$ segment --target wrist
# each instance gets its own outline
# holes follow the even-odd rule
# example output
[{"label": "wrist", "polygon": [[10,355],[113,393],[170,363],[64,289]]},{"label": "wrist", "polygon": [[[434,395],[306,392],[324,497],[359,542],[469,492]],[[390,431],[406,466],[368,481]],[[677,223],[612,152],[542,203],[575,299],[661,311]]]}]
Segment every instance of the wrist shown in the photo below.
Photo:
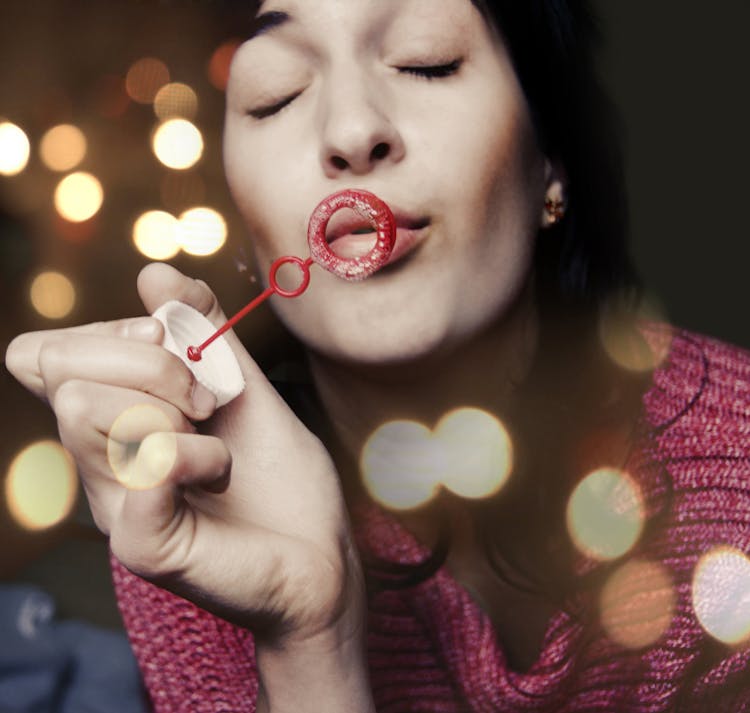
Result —
[{"label": "wrist", "polygon": [[361,635],[352,636],[350,630],[335,629],[301,641],[286,641],[283,646],[271,645],[256,641],[256,657],[259,679],[258,713],[301,713],[325,711],[329,713],[375,713],[368,674],[365,637]]}]

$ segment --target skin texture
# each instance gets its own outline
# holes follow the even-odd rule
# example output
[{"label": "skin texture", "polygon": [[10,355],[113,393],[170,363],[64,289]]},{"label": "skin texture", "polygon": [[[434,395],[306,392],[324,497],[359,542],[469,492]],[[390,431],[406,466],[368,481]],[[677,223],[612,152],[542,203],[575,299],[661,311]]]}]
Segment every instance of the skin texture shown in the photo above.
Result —
[{"label": "skin texture", "polygon": [[[535,235],[543,219],[543,199],[555,182],[551,166],[538,148],[522,92],[502,44],[468,0],[446,0],[437,13],[431,0],[399,0],[309,3],[298,0],[268,0],[262,11],[286,11],[291,20],[244,43],[235,57],[228,86],[225,143],[225,163],[229,185],[250,231],[261,275],[279,254],[304,254],[305,223],[312,209],[325,195],[347,187],[365,188],[382,197],[395,210],[430,223],[420,234],[418,247],[402,260],[360,285],[351,285],[327,274],[318,274],[308,292],[293,304],[276,304],[281,320],[311,348],[333,359],[378,364],[410,360],[453,347],[509,311],[528,280]],[[427,80],[413,69],[444,65],[460,61],[456,73]],[[277,112],[267,115],[268,108],[296,97]]]},{"label": "skin texture", "polygon": [[[544,197],[563,193],[554,165],[539,150],[523,96],[503,45],[468,0],[364,0],[268,0],[261,9],[288,12],[291,20],[243,44],[235,57],[228,86],[225,155],[228,183],[248,226],[262,275],[278,255],[306,255],[306,225],[311,211],[324,196],[348,187],[370,190],[388,202],[404,228],[416,226],[408,251],[364,283],[350,283],[318,269],[304,297],[275,304],[281,318],[311,351],[314,379],[342,442],[354,455],[369,432],[386,417],[418,417],[429,421],[449,407],[468,402],[492,408],[485,395],[507,396],[509,383],[523,373],[535,346],[531,259],[536,232],[545,225]],[[363,585],[337,472],[327,451],[284,404],[234,334],[227,335],[248,386],[243,395],[216,413],[213,398],[197,386],[188,368],[161,347],[161,325],[148,317],[21,335],[10,344],[5,362],[13,375],[54,410],[63,443],[76,459],[96,522],[110,537],[113,551],[127,567],[256,632],[262,710],[372,711],[366,671]],[[140,403],[159,407],[176,431],[176,458],[158,487],[128,491],[114,477],[106,457],[107,434],[122,411]],[[143,270],[137,286],[149,314],[169,299],[183,300],[208,316],[218,328],[225,318],[208,287],[163,264]],[[148,443],[149,427],[131,437]]]}]

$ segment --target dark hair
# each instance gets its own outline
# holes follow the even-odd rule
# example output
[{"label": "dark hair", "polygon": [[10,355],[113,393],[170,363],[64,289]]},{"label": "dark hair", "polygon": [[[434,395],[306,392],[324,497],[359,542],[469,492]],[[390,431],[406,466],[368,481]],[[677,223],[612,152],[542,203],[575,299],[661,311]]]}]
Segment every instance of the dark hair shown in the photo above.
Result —
[{"label": "dark hair", "polygon": [[[596,305],[615,291],[636,286],[638,282],[628,252],[628,210],[622,156],[623,131],[618,114],[603,87],[596,71],[596,52],[601,42],[599,27],[587,0],[471,0],[491,25],[499,32],[507,47],[531,112],[540,145],[548,157],[563,165],[568,180],[567,213],[559,225],[541,232],[537,241],[536,272],[543,302],[555,302],[561,298],[577,303]],[[212,0],[212,5],[226,28],[237,34],[251,33],[259,4],[258,0]]]},{"label": "dark hair", "polygon": [[628,214],[622,151],[623,132],[619,117],[596,72],[595,55],[602,39],[598,24],[586,0],[472,0],[485,17],[499,32],[506,44],[530,109],[541,147],[549,158],[561,162],[568,179],[568,213],[559,225],[540,233],[536,258],[537,273],[543,289],[577,301],[598,302],[616,290],[635,286],[637,282],[627,248]]}]

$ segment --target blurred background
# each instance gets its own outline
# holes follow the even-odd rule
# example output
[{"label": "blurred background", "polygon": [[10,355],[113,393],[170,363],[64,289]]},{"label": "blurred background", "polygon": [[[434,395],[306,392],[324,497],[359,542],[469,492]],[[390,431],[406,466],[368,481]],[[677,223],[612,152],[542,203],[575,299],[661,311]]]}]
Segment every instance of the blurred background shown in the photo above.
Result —
[{"label": "blurred background", "polygon": [[[242,228],[227,193],[221,166],[221,129],[227,65],[243,31],[243,18],[212,2],[126,2],[115,0],[3,0],[0,10],[0,336],[0,355],[16,333],[142,314],[134,283],[139,269],[150,260],[163,260],[211,284],[228,313],[244,305],[256,291]],[[623,115],[627,132],[627,168],[632,207],[632,246],[643,279],[672,322],[749,348],[747,257],[750,253],[748,182],[750,109],[746,100],[750,47],[746,40],[750,6],[746,0],[724,0],[711,4],[597,0],[606,44],[600,60],[602,74]],[[109,629],[121,629],[109,578],[106,541],[97,533],[76,485],[73,468],[57,444],[56,424],[45,406],[21,389],[3,367],[0,371],[0,476],[5,486],[0,497],[0,582],[35,584],[54,597],[59,617],[81,619]],[[266,307],[238,329],[261,364],[272,364],[282,333]],[[42,499],[29,483],[30,474],[45,473]]]}]

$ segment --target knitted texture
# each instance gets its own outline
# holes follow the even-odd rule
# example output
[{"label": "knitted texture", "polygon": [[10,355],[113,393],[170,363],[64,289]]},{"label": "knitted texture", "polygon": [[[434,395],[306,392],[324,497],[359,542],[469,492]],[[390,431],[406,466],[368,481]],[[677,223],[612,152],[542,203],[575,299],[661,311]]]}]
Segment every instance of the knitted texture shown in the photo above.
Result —
[{"label": "knitted texture", "polygon": [[[631,648],[614,641],[600,621],[600,590],[580,590],[549,622],[537,662],[523,674],[511,669],[489,619],[464,588],[443,568],[423,584],[408,589],[378,593],[370,602],[368,640],[371,684],[379,713],[478,713],[528,711],[563,713],[693,711],[750,712],[750,649],[721,644],[703,631],[694,612],[692,584],[699,558],[719,545],[750,553],[750,354],[712,339],[675,331],[668,357],[654,373],[652,386],[645,395],[639,435],[625,468],[640,486],[649,522],[637,546],[616,564],[646,562],[663,575],[670,614],[655,641]],[[113,558],[114,581],[122,613],[156,713],[253,713],[257,681],[252,635],[131,574]],[[428,554],[424,547],[382,509],[370,504],[353,514],[357,543],[363,554],[402,563],[420,563]],[[625,611],[647,620],[656,616],[649,606],[659,592],[624,597]],[[581,568],[590,571],[599,565],[582,561]],[[638,575],[628,579],[637,594]]]}]

